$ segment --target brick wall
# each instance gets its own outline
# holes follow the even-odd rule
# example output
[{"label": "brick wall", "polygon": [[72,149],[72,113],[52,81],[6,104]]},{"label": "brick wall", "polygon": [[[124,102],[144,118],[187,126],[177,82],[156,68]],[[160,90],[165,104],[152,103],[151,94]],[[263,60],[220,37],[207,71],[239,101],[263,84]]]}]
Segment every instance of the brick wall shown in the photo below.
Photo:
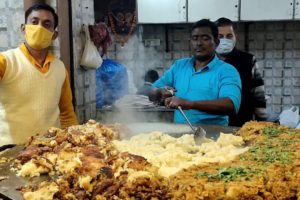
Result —
[{"label": "brick wall", "polygon": [[0,3],[0,14],[1,12],[0,19],[0,51],[3,51],[12,48],[17,47],[23,40],[23,35],[22,35],[20,27],[22,23],[24,23],[23,1],[13,0],[1,0]]},{"label": "brick wall", "polygon": [[79,64],[83,49],[84,45],[84,36],[82,33],[82,24],[94,24],[94,5],[92,0],[72,0],[72,18],[73,40],[73,44],[74,74],[75,92],[74,90],[75,100],[75,109],[80,122],[84,122],[92,118],[96,118],[96,93],[95,95],[96,87],[96,83],[95,70],[85,70],[80,67]]}]

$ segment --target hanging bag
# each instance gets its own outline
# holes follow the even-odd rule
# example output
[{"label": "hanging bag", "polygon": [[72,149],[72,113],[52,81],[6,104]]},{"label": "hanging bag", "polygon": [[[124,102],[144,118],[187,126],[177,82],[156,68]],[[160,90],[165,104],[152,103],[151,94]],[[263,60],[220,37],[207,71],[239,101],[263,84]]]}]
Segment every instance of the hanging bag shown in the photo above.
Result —
[{"label": "hanging bag", "polygon": [[83,27],[85,35],[85,44],[82,56],[80,61],[80,65],[86,69],[96,69],[101,66],[101,65],[103,61],[96,47],[92,41],[91,41],[89,32],[88,27],[89,26],[83,25]]}]

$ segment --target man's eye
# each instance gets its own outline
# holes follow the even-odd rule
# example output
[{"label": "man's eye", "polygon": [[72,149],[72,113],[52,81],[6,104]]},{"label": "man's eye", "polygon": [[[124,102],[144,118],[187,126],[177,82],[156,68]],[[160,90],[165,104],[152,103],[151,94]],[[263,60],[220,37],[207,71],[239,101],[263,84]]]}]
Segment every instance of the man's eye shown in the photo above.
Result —
[{"label": "man's eye", "polygon": [[210,38],[207,36],[202,36],[201,39],[205,41],[209,40]]},{"label": "man's eye", "polygon": [[43,23],[43,27],[47,29],[50,29],[52,26],[52,24],[50,23]]}]

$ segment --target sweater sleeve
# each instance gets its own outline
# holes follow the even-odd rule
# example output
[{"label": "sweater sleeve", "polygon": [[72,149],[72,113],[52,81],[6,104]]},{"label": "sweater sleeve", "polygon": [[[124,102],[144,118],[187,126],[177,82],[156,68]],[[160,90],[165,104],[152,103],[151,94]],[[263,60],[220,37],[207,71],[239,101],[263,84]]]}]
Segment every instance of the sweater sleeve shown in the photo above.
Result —
[{"label": "sweater sleeve", "polygon": [[7,62],[6,64],[6,60],[5,55],[4,57],[1,53],[0,56],[0,79],[1,81],[5,73]]},{"label": "sweater sleeve", "polygon": [[252,80],[253,86],[252,84],[252,89],[254,104],[255,108],[254,106],[255,119],[260,121],[262,120],[266,120],[268,116],[267,115],[266,104],[265,93],[264,82],[261,75],[258,64],[256,63],[255,58],[253,62],[252,75]]},{"label": "sweater sleeve", "polygon": [[69,80],[69,76],[67,70],[66,72],[66,76],[65,81],[62,87],[61,96],[59,104],[60,114],[61,127],[64,128],[68,127],[69,126],[78,124],[78,122],[76,114],[75,114],[72,102],[72,94],[70,85]]}]

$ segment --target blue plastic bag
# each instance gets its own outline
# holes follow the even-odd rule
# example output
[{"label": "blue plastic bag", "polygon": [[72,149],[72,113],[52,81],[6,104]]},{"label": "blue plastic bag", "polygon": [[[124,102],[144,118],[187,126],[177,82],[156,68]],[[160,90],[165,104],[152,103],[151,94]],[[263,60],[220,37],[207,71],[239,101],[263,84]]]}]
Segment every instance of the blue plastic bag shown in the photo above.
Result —
[{"label": "blue plastic bag", "polygon": [[122,97],[127,94],[128,94],[128,76],[127,71],[125,66],[117,62],[110,59],[104,59],[102,65],[96,71],[96,104],[97,108],[100,108],[105,105],[109,105],[113,104],[116,100]]}]

